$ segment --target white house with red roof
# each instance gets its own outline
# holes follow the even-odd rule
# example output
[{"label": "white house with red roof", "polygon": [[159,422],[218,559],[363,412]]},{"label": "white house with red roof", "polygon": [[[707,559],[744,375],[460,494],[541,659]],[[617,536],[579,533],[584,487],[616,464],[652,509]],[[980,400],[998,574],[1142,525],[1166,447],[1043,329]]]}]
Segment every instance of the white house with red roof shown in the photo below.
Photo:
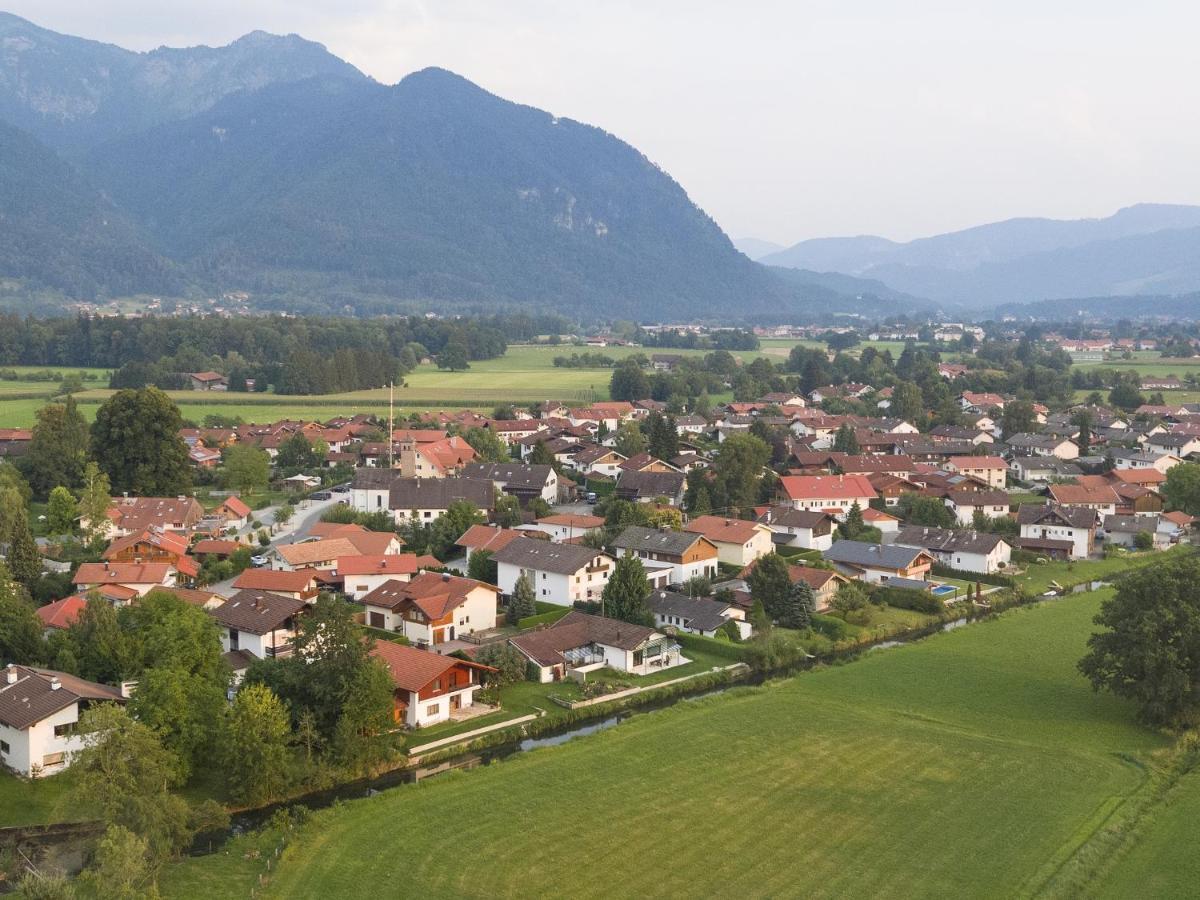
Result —
[{"label": "white house with red roof", "polygon": [[366,609],[366,624],[372,627],[401,633],[416,645],[432,647],[459,639],[464,635],[496,628],[499,588],[476,580],[441,573],[423,572],[406,581],[390,579],[359,599]]},{"label": "white house with red roof", "polygon": [[684,531],[701,535],[717,547],[719,562],[743,567],[772,552],[774,548],[772,530],[767,525],[751,520],[732,519],[720,516],[708,515],[694,518],[684,526]]},{"label": "white house with red roof", "polygon": [[985,483],[991,488],[1003,490],[1005,488],[1008,469],[1008,463],[1002,458],[998,456],[955,456],[946,460],[943,467],[948,471],[954,472],[975,478]]},{"label": "white house with red roof", "polygon": [[482,686],[480,676],[496,670],[482,664],[381,640],[374,643],[369,654],[382,662],[391,676],[394,685],[393,718],[396,723],[415,728],[457,718],[456,714],[475,705],[475,695]]},{"label": "white house with red roof", "polygon": [[438,568],[442,563],[432,556],[409,553],[399,554],[361,555],[339,558],[336,563],[336,573],[344,579],[344,591],[351,599],[360,600],[385,582],[393,579],[407,581],[424,568]]},{"label": "white house with red roof", "polygon": [[856,503],[862,509],[866,509],[877,494],[868,477],[861,475],[840,475],[794,476],[790,475],[779,478],[779,499],[798,510],[816,510],[845,515]]},{"label": "white house with red roof", "polygon": [[174,587],[176,582],[176,568],[168,563],[130,563],[105,561],[97,563],[84,563],[79,566],[73,580],[78,590],[83,593],[95,588],[117,587],[131,593],[123,603],[118,601],[117,605],[125,605],[159,587]]}]

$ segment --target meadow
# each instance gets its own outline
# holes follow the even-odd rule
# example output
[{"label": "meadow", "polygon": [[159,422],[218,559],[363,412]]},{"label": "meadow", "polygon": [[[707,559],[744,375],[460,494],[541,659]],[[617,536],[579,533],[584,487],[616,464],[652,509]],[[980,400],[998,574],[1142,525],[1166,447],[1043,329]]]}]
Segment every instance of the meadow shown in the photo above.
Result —
[{"label": "meadow", "polygon": [[380,891],[420,897],[615,896],[963,897],[1055,894],[1081,877],[1077,864],[1144,793],[1170,752],[1169,738],[1138,726],[1128,704],[1092,691],[1075,669],[1104,591],[1025,608],[911,645],[869,652],[857,662],[708,697],[636,717],[611,729],[473,771],[447,775],[319,812],[291,841],[260,888],[261,865],[246,861],[261,835],[236,840],[224,853],[183,861],[164,872],[162,891],[168,897],[267,897],[372,896]]}]

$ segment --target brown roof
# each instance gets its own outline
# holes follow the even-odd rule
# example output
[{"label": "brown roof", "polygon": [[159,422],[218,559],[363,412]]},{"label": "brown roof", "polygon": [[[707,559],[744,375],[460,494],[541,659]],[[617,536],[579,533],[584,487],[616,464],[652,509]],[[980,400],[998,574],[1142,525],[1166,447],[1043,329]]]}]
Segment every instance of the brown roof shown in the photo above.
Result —
[{"label": "brown roof", "polygon": [[263,634],[282,627],[291,618],[307,606],[304,602],[281,595],[263,591],[240,590],[220,606],[213,609],[209,612],[221,625],[251,634]]},{"label": "brown roof", "polygon": [[424,567],[440,567],[442,563],[435,558],[426,554],[403,553],[382,555],[354,555],[337,559],[337,570],[342,576],[380,574],[412,575]]},{"label": "brown roof", "polygon": [[218,509],[226,509],[237,518],[244,518],[250,515],[252,511],[248,505],[238,497],[234,496],[230,496],[225,499]]},{"label": "brown roof", "polygon": [[188,552],[188,542],[185,536],[178,533],[165,532],[156,528],[147,528],[112,541],[102,554],[102,558],[108,560],[133,547],[140,543],[144,543],[156,549],[181,556]]},{"label": "brown roof", "polygon": [[590,529],[599,528],[605,524],[605,518],[598,516],[583,514],[556,514],[538,519],[537,524],[557,525],[568,527]]},{"label": "brown roof", "polygon": [[546,629],[528,633],[509,639],[511,643],[540,665],[553,665],[563,661],[562,653],[567,650],[595,643],[627,650],[634,650],[656,634],[654,629],[617,620],[599,617],[573,610]]},{"label": "brown roof", "polygon": [[406,602],[410,602],[421,610],[431,620],[440,619],[466,601],[470,593],[481,587],[498,594],[499,588],[476,580],[444,574],[426,572],[415,576],[408,582],[389,580],[361,599],[360,603],[394,610]]},{"label": "brown roof", "polygon": [[476,524],[470,527],[457,541],[456,545],[474,550],[486,550],[493,553],[505,547],[515,539],[525,537],[521,531],[493,526]]},{"label": "brown roof", "polygon": [[359,549],[346,538],[339,537],[301,543],[279,545],[276,549],[280,557],[289,565],[300,566],[336,560],[341,557],[359,556]]},{"label": "brown roof", "polygon": [[387,668],[396,687],[413,693],[419,692],[450,669],[460,665],[484,671],[496,671],[492,667],[403,645],[389,641],[376,641],[370,651],[370,655],[382,661]]},{"label": "brown roof", "polygon": [[74,623],[86,605],[86,599],[79,595],[74,595],[50,603],[37,609],[36,613],[45,628],[65,629]]},{"label": "brown roof", "polygon": [[144,564],[103,562],[80,564],[73,581],[77,585],[126,584],[160,584],[164,583],[172,566],[166,563],[151,563]]},{"label": "brown roof", "polygon": [[1084,485],[1062,484],[1052,484],[1049,488],[1049,492],[1055,501],[1061,504],[1116,504],[1119,499],[1111,486],[1098,487],[1092,487]]},{"label": "brown roof", "polygon": [[[0,672],[0,722],[14,729],[23,730],[83,699],[106,700],[123,703],[122,695],[116,689],[61,672],[33,667],[10,665]],[[15,675],[15,683],[8,684],[9,673]]]},{"label": "brown roof", "polygon": [[220,595],[208,590],[173,587],[169,588],[154,588],[154,592],[168,593],[189,604],[203,607],[215,600],[224,602],[224,598]]},{"label": "brown roof", "polygon": [[533,540],[514,541],[495,553],[493,558],[496,562],[510,564],[525,569],[571,575],[588,566],[597,558],[609,558],[602,551],[578,544],[555,543],[547,541]]},{"label": "brown roof", "polygon": [[302,592],[311,588],[314,577],[312,571],[301,571],[289,572],[264,569],[245,569],[234,582],[233,587],[237,589],[294,592]]},{"label": "brown roof", "polygon": [[696,517],[684,526],[685,531],[703,536],[713,542],[737,544],[745,544],[752,540],[758,532],[765,530],[766,526],[751,520],[730,519],[725,517],[708,515]]}]

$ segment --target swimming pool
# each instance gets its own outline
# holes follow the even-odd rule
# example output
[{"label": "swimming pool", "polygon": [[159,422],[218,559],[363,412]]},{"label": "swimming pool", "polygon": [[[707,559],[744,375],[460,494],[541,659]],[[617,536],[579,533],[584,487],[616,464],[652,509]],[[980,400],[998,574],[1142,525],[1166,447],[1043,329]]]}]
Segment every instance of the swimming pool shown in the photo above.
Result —
[{"label": "swimming pool", "polygon": [[936,596],[941,596],[949,594],[954,594],[958,589],[952,585],[940,584],[931,588],[931,593]]}]

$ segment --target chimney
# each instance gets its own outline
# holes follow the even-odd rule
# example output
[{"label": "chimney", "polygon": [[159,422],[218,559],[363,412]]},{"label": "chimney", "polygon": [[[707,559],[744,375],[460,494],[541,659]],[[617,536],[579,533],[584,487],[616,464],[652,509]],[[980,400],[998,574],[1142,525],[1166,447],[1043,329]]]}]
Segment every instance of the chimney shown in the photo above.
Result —
[{"label": "chimney", "polygon": [[10,663],[6,668],[5,673],[5,680],[7,684],[11,685],[16,683],[18,679],[18,674],[14,665]]},{"label": "chimney", "polygon": [[449,573],[442,573],[442,578],[443,582],[447,582],[451,579]]},{"label": "chimney", "polygon": [[56,677],[52,677],[50,681],[50,688],[53,692],[61,689],[61,684],[60,680]]}]

